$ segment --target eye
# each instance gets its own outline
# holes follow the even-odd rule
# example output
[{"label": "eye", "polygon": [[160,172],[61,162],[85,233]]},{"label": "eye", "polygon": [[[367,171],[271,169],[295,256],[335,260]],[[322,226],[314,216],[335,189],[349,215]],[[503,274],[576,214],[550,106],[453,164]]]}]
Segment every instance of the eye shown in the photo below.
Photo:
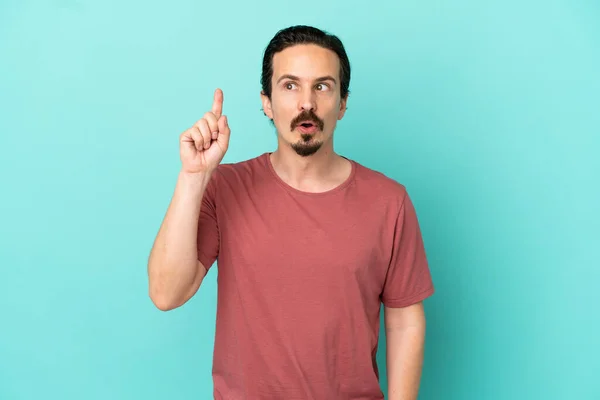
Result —
[{"label": "eye", "polygon": [[319,91],[324,91],[329,90],[329,85],[328,85],[324,83],[320,83],[316,85],[316,89]]},{"label": "eye", "polygon": [[288,82],[284,85],[285,89],[290,90],[294,90],[296,85],[296,84],[292,82]]}]

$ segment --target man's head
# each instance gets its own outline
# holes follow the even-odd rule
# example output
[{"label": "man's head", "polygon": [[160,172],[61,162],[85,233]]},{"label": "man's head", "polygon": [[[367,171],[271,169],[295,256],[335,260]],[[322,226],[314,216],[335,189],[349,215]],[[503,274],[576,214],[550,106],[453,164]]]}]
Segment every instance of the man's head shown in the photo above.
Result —
[{"label": "man's head", "polygon": [[349,91],[350,65],[343,44],[337,37],[310,26],[295,26],[278,31],[267,47],[264,54],[261,80],[262,88],[261,94],[264,112],[273,122],[278,132],[281,141],[289,145],[301,156],[308,156],[317,152],[325,142],[330,145],[337,121],[344,116]]}]

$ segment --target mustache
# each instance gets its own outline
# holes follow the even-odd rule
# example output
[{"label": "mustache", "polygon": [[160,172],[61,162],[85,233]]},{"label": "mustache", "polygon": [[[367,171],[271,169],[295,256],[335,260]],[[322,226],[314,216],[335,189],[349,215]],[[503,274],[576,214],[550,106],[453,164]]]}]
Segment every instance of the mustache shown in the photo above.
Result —
[{"label": "mustache", "polygon": [[324,122],[312,111],[304,111],[293,119],[291,123],[291,130],[293,130],[302,122],[310,121],[314,123],[319,129],[319,130],[323,130],[324,126]]}]

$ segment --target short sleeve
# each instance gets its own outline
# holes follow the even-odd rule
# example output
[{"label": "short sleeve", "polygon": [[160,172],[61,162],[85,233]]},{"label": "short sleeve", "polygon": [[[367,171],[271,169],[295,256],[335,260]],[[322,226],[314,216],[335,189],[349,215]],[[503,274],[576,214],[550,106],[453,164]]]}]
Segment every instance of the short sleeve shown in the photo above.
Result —
[{"label": "short sleeve", "polygon": [[405,193],[404,198],[395,222],[393,245],[392,253],[381,297],[382,303],[388,307],[405,307],[420,302],[434,293],[434,288],[416,212],[409,195]]},{"label": "short sleeve", "polygon": [[217,177],[218,172],[216,170],[211,177],[203,196],[200,214],[198,222],[198,236],[197,245],[198,259],[208,271],[216,260],[218,256],[219,248],[219,232],[217,214]]}]

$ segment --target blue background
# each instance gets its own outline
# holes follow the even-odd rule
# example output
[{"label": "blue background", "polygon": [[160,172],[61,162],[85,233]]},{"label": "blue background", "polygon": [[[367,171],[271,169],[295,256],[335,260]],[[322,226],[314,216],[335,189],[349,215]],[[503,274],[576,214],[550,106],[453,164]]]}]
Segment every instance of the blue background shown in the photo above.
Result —
[{"label": "blue background", "polygon": [[[259,85],[262,51],[278,29],[295,24],[311,24],[337,34],[345,44],[353,67],[349,110],[336,131],[336,150],[407,185],[417,209],[437,290],[425,304],[428,317],[427,345],[420,400],[600,399],[599,229],[600,71],[600,3],[596,1],[379,1],[374,3],[341,1],[263,2],[221,1],[5,1],[0,2],[0,211],[0,399],[210,399],[212,394],[211,369],[216,299],[216,272],[210,272],[197,295],[182,308],[166,313],[154,308],[147,294],[146,259],[171,196],[179,168],[178,135],[210,109],[214,89],[221,86],[225,95],[224,112],[229,118],[233,138],[224,162],[240,161],[274,149],[277,141],[272,127],[260,110]],[[383,333],[378,362],[386,363]]]}]

